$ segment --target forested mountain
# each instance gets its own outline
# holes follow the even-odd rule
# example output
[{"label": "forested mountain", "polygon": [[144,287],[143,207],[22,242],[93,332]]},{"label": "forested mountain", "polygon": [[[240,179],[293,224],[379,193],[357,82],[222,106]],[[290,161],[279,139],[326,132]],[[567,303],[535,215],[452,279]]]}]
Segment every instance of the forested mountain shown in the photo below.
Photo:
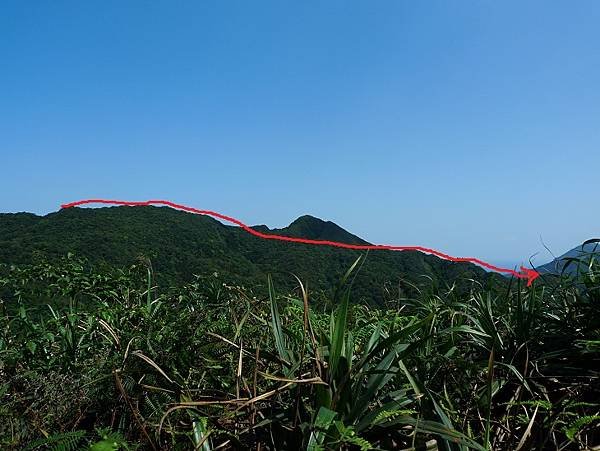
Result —
[{"label": "forested mountain", "polygon": [[[314,291],[331,287],[362,252],[320,246],[264,240],[253,236],[237,227],[224,225],[208,216],[195,215],[163,207],[144,207],[72,208],[41,216],[28,213],[0,214],[0,263],[21,264],[40,258],[52,260],[70,253],[86,258],[93,264],[105,262],[114,265],[131,265],[141,257],[150,260],[157,278],[167,282],[182,282],[190,280],[195,275],[210,275],[216,273],[227,283],[243,284],[247,287],[264,286],[267,274],[272,274],[276,284],[283,288],[290,288],[294,286],[293,272]],[[471,278],[491,283],[501,279],[472,264],[451,262],[417,252],[370,251],[355,280],[353,289],[354,299],[381,302],[386,288],[396,293],[401,286],[405,291],[413,283],[421,286],[450,285],[455,282],[465,287]],[[362,244],[368,243],[331,222],[306,215],[299,218],[285,228],[271,230],[265,226],[256,226],[256,230],[290,236]]]}]

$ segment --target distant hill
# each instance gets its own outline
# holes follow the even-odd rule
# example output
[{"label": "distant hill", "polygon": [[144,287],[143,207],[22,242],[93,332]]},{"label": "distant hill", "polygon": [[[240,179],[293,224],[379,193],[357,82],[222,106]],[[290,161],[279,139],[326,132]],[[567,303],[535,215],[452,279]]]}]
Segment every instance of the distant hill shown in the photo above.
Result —
[{"label": "distant hill", "polygon": [[318,240],[323,240],[336,241],[351,244],[355,244],[364,245],[370,243],[350,233],[331,221],[324,221],[318,218],[308,215],[304,215],[293,221],[288,227],[281,229],[277,229],[267,230],[280,235],[295,237],[299,237]]},{"label": "distant hill", "polygon": [[[28,213],[0,214],[0,263],[21,264],[30,262],[37,258],[56,259],[70,252],[87,259],[92,263],[104,262],[123,266],[132,264],[141,256],[150,258],[159,282],[178,283],[191,280],[194,274],[203,275],[218,273],[225,281],[251,287],[264,286],[267,274],[272,274],[278,288],[291,289],[295,283],[291,273],[306,281],[310,290],[330,290],[361,252],[327,247],[259,239],[237,227],[224,225],[208,216],[195,215],[164,207],[145,207],[70,208],[43,216]],[[449,285],[458,281],[460,286],[468,286],[467,278],[493,283],[502,278],[469,263],[455,263],[413,251],[396,252],[388,251],[370,251],[353,285],[354,300],[361,299],[378,303],[385,297],[385,287],[397,294],[399,286],[410,290],[410,283],[429,288],[432,284]],[[306,215],[295,220],[286,228],[272,230],[263,225],[253,227],[263,232],[298,237],[361,244],[369,244],[334,223]]]},{"label": "distant hill", "polygon": [[[584,243],[574,248],[550,262],[537,268],[538,272],[542,274],[555,274],[559,275],[562,273],[573,274],[579,271],[586,271],[586,264],[589,263],[591,257],[596,255],[596,258],[600,258],[600,240],[589,240]],[[579,260],[581,263],[577,263],[574,259]]]}]

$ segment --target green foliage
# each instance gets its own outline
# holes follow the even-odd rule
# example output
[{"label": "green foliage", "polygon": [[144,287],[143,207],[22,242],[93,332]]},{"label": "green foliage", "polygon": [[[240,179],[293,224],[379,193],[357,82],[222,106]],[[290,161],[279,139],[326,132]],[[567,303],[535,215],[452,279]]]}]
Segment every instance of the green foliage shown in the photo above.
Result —
[{"label": "green foliage", "polygon": [[57,433],[34,441],[28,444],[23,451],[43,450],[60,451],[72,451],[85,449],[91,451],[131,451],[136,449],[138,445],[130,445],[119,432],[112,431],[108,428],[100,428],[95,431],[95,434],[89,434],[84,430],[79,430]]},{"label": "green foliage", "polygon": [[109,429],[105,427],[96,429],[96,434],[99,440],[92,440],[89,446],[89,451],[117,451],[115,450],[131,451],[136,449],[138,445],[133,445],[127,442],[127,441],[120,432]]},{"label": "green foliage", "polygon": [[45,438],[34,441],[24,448],[24,451],[29,451],[39,449],[48,449],[54,451],[74,451],[78,449],[82,443],[86,434],[85,431],[73,431],[58,433]]},{"label": "green foliage", "polygon": [[569,440],[574,441],[577,434],[580,434],[583,429],[591,425],[600,423],[600,415],[594,415],[592,416],[584,416],[579,418],[565,428],[565,434]]},{"label": "green foliage", "polygon": [[570,276],[529,288],[515,284],[499,294],[475,283],[470,291],[415,289],[415,296],[392,299],[384,309],[351,301],[362,260],[350,265],[325,300],[319,292],[314,298],[303,282],[288,291],[266,276],[264,294],[226,283],[219,275],[198,276],[183,285],[161,286],[154,267],[146,260],[126,269],[92,265],[71,255],[58,261],[0,267],[0,449],[178,449],[398,449],[586,449],[600,444],[600,357],[595,343],[600,342],[600,314],[597,264],[593,261],[577,280]]}]

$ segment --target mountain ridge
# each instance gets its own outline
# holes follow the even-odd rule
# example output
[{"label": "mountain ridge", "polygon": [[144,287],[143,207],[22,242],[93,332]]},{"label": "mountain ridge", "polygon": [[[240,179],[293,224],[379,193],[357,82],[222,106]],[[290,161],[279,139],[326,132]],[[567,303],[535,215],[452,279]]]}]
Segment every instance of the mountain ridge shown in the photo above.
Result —
[{"label": "mountain ridge", "polygon": [[[278,284],[291,289],[295,283],[291,273],[296,274],[313,289],[322,290],[332,286],[359,255],[366,255],[366,260],[355,282],[354,290],[359,297],[382,302],[386,285],[397,288],[403,283],[422,285],[427,284],[451,284],[458,280],[474,279],[484,281],[494,277],[475,265],[467,263],[454,263],[414,251],[373,251],[368,253],[350,250],[294,243],[286,243],[254,237],[239,227],[226,225],[211,217],[191,214],[165,207],[146,206],[136,207],[123,206],[95,208],[70,208],[40,216],[24,213],[0,214],[0,263],[27,264],[39,255],[51,260],[65,255],[70,252],[88,259],[93,263],[105,262],[114,265],[129,265],[141,256],[150,258],[159,277],[170,281],[181,282],[191,280],[194,274],[220,273],[227,281],[253,286],[264,286],[266,274],[271,273]],[[369,244],[335,223],[304,214],[282,229],[270,229],[263,224],[252,228],[267,233],[356,244]]]}]

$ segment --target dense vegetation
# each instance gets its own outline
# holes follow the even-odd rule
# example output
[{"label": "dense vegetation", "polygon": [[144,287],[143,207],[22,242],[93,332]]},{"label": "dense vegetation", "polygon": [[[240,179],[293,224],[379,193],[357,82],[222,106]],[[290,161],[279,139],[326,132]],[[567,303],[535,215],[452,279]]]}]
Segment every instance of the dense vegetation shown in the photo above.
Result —
[{"label": "dense vegetation", "polygon": [[[324,291],[329,297],[339,275],[361,254],[357,252],[332,248],[263,240],[252,236],[237,227],[226,226],[209,217],[189,214],[164,207],[113,207],[96,209],[74,208],[64,210],[42,217],[31,214],[0,214],[0,263],[15,264],[31,263],[41,256],[51,261],[71,252],[86,258],[93,264],[129,265],[141,256],[151,259],[160,286],[178,285],[193,281],[193,274],[208,275],[216,273],[229,284],[240,284],[255,289],[256,293],[266,294],[264,281],[269,272],[280,289],[288,291],[294,288],[294,280],[289,273],[297,274],[314,293]],[[413,295],[412,284],[424,287],[472,278],[496,285],[505,282],[502,277],[470,264],[457,264],[417,252],[370,252],[354,283],[353,300],[382,305],[390,289],[396,290],[399,283],[404,280],[403,289]],[[336,225],[310,216],[302,216],[285,228],[271,231],[279,234],[306,238],[331,240],[355,244],[367,243]],[[262,232],[270,232],[265,226],[257,226]],[[461,284],[457,289],[468,288],[468,284]]]},{"label": "dense vegetation", "polygon": [[254,295],[252,290],[224,283],[220,275],[196,277],[187,284],[159,287],[150,265],[141,263],[126,269],[95,265],[72,256],[56,261],[0,267],[0,449],[229,449],[431,449],[450,450],[589,449],[600,444],[600,270],[593,259],[585,263],[590,270],[543,285],[538,281],[529,289],[516,282],[499,295],[473,280],[467,293],[458,293],[454,286],[418,289],[408,298],[401,289],[379,309],[351,301],[360,261],[339,277],[331,298],[315,300],[300,279],[289,276],[297,287],[286,294],[265,277],[266,295]]}]

